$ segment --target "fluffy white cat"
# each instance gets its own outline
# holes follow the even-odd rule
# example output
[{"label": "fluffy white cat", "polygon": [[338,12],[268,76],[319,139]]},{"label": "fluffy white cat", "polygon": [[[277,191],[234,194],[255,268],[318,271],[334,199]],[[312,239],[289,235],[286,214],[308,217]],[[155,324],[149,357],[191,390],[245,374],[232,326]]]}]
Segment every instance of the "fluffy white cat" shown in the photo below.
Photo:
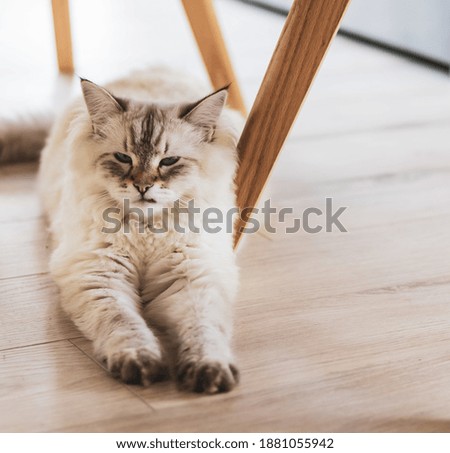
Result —
[{"label": "fluffy white cat", "polygon": [[[87,80],[80,81],[84,98],[76,102],[55,123],[41,157],[39,185],[53,241],[50,270],[60,290],[62,306],[82,333],[92,341],[98,358],[104,361],[111,373],[126,382],[147,385],[163,378],[172,369],[181,388],[198,392],[213,393],[230,390],[239,380],[230,345],[232,330],[232,306],[237,292],[238,278],[231,231],[206,232],[202,224],[202,214],[207,207],[218,208],[225,219],[235,203],[234,178],[237,162],[236,143],[243,121],[239,114],[225,107],[227,88],[206,96],[201,86],[182,75],[161,68],[136,73],[103,88]],[[190,227],[180,232],[173,214],[192,200],[200,211],[192,219],[199,232]],[[164,224],[168,225],[164,233],[154,232],[151,226]],[[188,221],[177,214],[180,226],[188,227]],[[172,208],[164,222],[163,208]],[[138,209],[146,216],[136,215]]]}]

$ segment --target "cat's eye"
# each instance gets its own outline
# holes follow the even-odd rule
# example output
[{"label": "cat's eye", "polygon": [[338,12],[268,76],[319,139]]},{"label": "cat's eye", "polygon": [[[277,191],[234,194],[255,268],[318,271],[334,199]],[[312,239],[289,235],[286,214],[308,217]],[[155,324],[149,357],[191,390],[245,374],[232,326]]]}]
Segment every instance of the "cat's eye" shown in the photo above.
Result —
[{"label": "cat's eye", "polygon": [[132,162],[132,161],[131,157],[126,154],[117,152],[117,153],[114,154],[114,156],[119,162],[127,164],[131,164]]},{"label": "cat's eye", "polygon": [[160,167],[165,166],[169,166],[173,165],[177,162],[179,161],[180,157],[176,156],[171,157],[164,158],[160,161],[159,165]]}]

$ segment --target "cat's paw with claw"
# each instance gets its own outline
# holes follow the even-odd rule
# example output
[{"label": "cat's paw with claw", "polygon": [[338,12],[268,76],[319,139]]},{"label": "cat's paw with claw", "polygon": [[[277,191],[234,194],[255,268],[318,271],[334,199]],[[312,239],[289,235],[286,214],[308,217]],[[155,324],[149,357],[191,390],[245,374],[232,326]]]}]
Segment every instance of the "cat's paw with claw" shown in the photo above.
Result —
[{"label": "cat's paw with claw", "polygon": [[232,364],[224,363],[213,361],[188,361],[180,364],[177,368],[177,381],[181,389],[201,393],[213,394],[221,392],[228,392],[239,383],[239,372],[236,366]]},{"label": "cat's paw with claw", "polygon": [[126,348],[118,352],[112,354],[107,360],[108,369],[113,376],[121,380],[127,384],[140,384],[146,386],[159,381],[163,380],[168,377],[167,370],[160,357],[149,348],[145,347],[137,348]]}]

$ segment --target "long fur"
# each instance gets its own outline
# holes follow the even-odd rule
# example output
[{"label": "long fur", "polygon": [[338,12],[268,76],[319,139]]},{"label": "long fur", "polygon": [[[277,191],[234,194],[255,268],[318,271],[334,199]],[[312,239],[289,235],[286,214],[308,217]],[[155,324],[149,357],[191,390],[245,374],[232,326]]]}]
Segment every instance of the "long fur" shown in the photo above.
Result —
[{"label": "long fur", "polygon": [[[82,82],[85,99],[78,100],[56,121],[42,155],[39,176],[39,187],[54,243],[50,266],[51,272],[60,289],[62,306],[85,336],[93,341],[96,353],[112,373],[126,382],[146,385],[163,377],[168,369],[173,370],[181,387],[193,391],[212,393],[229,390],[237,383],[238,375],[230,345],[232,330],[232,306],[237,292],[238,276],[230,231],[213,234],[203,231],[201,213],[194,218],[200,233],[176,231],[172,222],[167,233],[139,232],[141,224],[130,222],[131,232],[104,233],[104,212],[113,207],[119,210],[118,219],[126,224],[121,202],[127,198],[133,207],[152,206],[157,214],[163,207],[173,206],[175,201],[193,200],[202,211],[209,207],[218,208],[225,216],[235,203],[233,182],[237,163],[236,143],[243,123],[240,114],[222,106],[225,96],[222,92],[205,99],[208,92],[204,87],[180,74],[164,69],[155,69],[137,73],[107,86],[107,91],[87,81]],[[174,167],[157,165],[168,155],[182,156]],[[130,167],[114,158],[115,152],[126,153],[134,160]],[[142,197],[136,189],[144,186],[147,191]]]}]

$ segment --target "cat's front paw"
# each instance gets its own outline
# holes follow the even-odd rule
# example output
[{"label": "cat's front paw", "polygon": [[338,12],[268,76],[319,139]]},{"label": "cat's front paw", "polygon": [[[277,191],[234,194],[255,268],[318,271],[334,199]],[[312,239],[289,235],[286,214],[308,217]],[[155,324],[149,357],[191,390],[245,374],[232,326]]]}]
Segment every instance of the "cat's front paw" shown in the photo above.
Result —
[{"label": "cat's front paw", "polygon": [[181,389],[202,393],[212,394],[222,392],[228,392],[239,383],[239,372],[235,365],[216,361],[188,361],[180,364],[177,368],[177,381]]},{"label": "cat's front paw", "polygon": [[161,381],[167,377],[167,370],[161,359],[150,348],[144,347],[137,348],[126,348],[118,352],[113,353],[107,360],[108,369],[113,376],[120,379],[127,384],[140,384],[147,386],[155,382]]}]

